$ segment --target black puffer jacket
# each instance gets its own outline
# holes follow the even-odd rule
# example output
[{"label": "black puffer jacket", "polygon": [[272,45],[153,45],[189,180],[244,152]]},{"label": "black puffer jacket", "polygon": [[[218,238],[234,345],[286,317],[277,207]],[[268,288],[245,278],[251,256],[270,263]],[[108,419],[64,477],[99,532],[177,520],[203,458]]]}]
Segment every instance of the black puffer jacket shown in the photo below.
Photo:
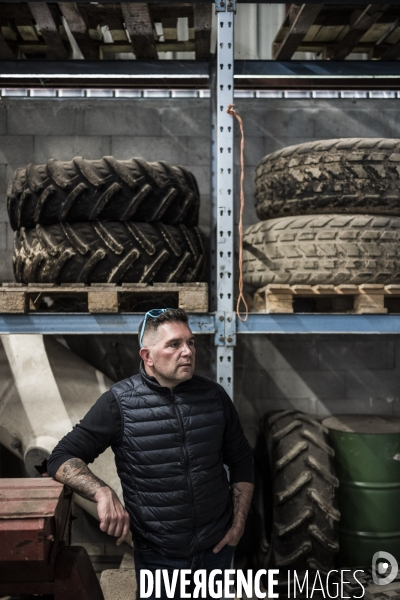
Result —
[{"label": "black puffer jacket", "polygon": [[[141,373],[115,384],[111,389],[120,406],[123,419],[122,442],[114,449],[117,468],[122,484],[126,508],[130,514],[132,531],[139,544],[156,548],[167,556],[186,557],[208,548],[220,541],[230,526],[232,518],[231,496],[223,461],[230,462],[222,455],[227,425],[222,396],[228,397],[222,387],[208,378],[197,376],[176,386],[173,390],[161,386],[141,368]],[[240,428],[241,436],[237,443],[242,445],[247,443]]]}]

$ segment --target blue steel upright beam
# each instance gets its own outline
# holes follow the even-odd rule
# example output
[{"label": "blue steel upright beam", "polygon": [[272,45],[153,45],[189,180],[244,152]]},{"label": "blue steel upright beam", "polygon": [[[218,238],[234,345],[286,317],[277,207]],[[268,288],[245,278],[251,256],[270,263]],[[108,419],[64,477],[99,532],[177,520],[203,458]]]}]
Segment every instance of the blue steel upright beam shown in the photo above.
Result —
[{"label": "blue steel upright beam", "polygon": [[234,226],[233,153],[233,117],[226,113],[228,106],[233,103],[234,91],[234,24],[235,0],[216,0],[217,20],[217,49],[216,105],[216,142],[214,167],[216,171],[216,266],[217,293],[216,330],[215,343],[217,347],[217,359],[216,370],[217,380],[233,399],[233,382],[235,336],[229,329],[235,326],[235,316],[233,312],[234,288]]}]

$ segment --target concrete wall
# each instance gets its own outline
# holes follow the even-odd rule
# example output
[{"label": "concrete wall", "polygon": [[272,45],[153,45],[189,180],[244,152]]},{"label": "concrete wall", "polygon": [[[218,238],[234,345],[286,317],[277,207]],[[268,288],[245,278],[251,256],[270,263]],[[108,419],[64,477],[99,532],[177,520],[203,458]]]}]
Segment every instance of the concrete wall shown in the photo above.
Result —
[{"label": "concrete wall", "polygon": [[[6,184],[15,168],[32,162],[41,163],[52,157],[67,161],[77,154],[92,159],[111,154],[120,160],[140,155],[147,160],[161,159],[190,168],[197,178],[202,196],[200,223],[203,230],[209,234],[209,101],[205,99],[26,99],[3,98],[0,102],[0,281],[12,280],[12,233],[7,222],[6,199]],[[394,336],[253,336],[239,342],[235,365],[236,388],[235,399],[248,433],[253,441],[261,412],[294,406],[321,415],[331,412],[376,412],[384,414],[400,414],[400,341]],[[343,137],[400,137],[400,101],[393,99],[256,99],[238,99],[235,105],[243,118],[246,136],[246,195],[245,226],[257,221],[253,204],[253,183],[254,169],[262,156],[281,147],[306,141]],[[236,150],[234,163],[238,166],[238,154]]]},{"label": "concrete wall", "polygon": [[262,415],[273,410],[299,409],[322,417],[332,414],[355,413],[391,415],[400,416],[400,340],[399,336],[359,335],[275,335],[265,336],[255,335],[242,340],[238,347],[235,358],[235,402],[248,438],[254,446]]}]

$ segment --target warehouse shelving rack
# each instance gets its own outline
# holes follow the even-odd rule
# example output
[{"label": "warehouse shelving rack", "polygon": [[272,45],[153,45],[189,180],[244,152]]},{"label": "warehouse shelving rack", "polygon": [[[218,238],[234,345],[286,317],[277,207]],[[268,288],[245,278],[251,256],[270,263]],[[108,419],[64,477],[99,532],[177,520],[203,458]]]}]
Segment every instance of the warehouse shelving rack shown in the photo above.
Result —
[{"label": "warehouse shelving rack", "polygon": [[[246,322],[241,321],[234,312],[234,275],[236,267],[234,253],[234,189],[233,144],[234,118],[225,112],[229,104],[233,103],[235,82],[237,87],[258,89],[263,86],[281,89],[400,89],[400,62],[358,61],[327,62],[315,61],[234,61],[234,19],[237,0],[217,0],[215,6],[217,14],[217,58],[210,63],[201,61],[0,61],[0,86],[83,86],[91,85],[104,87],[127,86],[145,87],[149,82],[160,87],[204,87],[211,85],[211,232],[216,234],[212,237],[211,284],[211,312],[207,314],[190,314],[190,324],[194,333],[213,336],[216,349],[216,377],[233,398],[234,350],[238,335],[263,334],[304,334],[325,333],[385,334],[400,333],[400,315],[299,314],[285,315],[250,313]],[[58,314],[0,315],[0,334],[136,334],[143,314],[96,315],[92,314]],[[331,0],[330,4],[344,4],[343,0]],[[316,0],[302,0],[307,4],[317,4]],[[353,0],[353,4],[366,4],[360,0]],[[112,0],[101,0],[106,4]],[[374,4],[384,4],[383,0]]]}]

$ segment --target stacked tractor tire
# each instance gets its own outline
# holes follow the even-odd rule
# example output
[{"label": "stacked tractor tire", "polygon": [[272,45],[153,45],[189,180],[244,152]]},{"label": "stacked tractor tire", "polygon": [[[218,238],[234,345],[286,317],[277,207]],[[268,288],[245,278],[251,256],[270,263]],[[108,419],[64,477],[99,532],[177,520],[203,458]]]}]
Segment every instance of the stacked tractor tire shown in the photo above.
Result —
[{"label": "stacked tractor tire", "polygon": [[327,140],[301,144],[285,148],[264,157],[256,169],[255,189],[256,211],[261,221],[247,229],[244,238],[243,270],[245,282],[254,290],[270,283],[287,284],[328,284],[399,283],[400,276],[400,139],[351,138],[347,139]]},{"label": "stacked tractor tire", "polygon": [[[270,284],[334,285],[374,283],[387,284],[400,282],[400,139],[364,139],[358,138],[317,141],[288,147],[264,157],[256,169],[255,188],[256,211],[260,221],[248,228],[244,235],[243,269],[244,279],[251,290]],[[333,452],[329,445],[326,429],[309,415],[293,411],[285,411],[267,416],[264,426],[272,484],[265,500],[266,528],[269,545],[268,564],[291,571],[317,570],[325,574],[335,566],[335,553],[339,550],[337,529],[340,516],[334,496],[338,481],[334,473]]]},{"label": "stacked tractor tire", "polygon": [[15,232],[13,265],[16,281],[24,283],[90,284],[95,283],[150,282],[189,282],[202,280],[204,268],[204,250],[201,235],[197,226],[200,200],[197,184],[193,175],[182,167],[169,165],[163,161],[148,163],[139,158],[123,161],[108,156],[98,160],[87,160],[77,157],[66,163],[51,158],[45,165],[31,165],[16,170],[8,187],[8,212],[11,225]]}]

